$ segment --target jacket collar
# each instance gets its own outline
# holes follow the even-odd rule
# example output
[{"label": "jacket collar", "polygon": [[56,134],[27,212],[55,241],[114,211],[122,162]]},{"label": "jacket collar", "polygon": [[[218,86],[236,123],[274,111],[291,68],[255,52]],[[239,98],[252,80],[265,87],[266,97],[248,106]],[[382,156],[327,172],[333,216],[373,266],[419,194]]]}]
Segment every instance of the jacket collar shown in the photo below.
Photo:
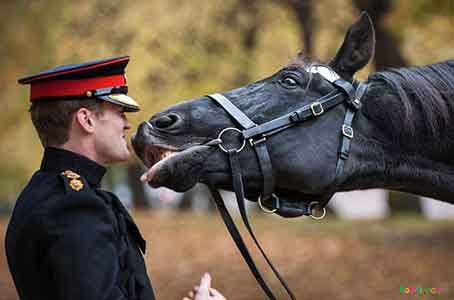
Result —
[{"label": "jacket collar", "polygon": [[40,169],[42,171],[51,171],[62,172],[68,170],[70,170],[80,175],[88,181],[90,185],[98,187],[107,169],[94,161],[86,157],[76,153],[59,148],[47,147],[49,148],[45,148],[44,154]]}]

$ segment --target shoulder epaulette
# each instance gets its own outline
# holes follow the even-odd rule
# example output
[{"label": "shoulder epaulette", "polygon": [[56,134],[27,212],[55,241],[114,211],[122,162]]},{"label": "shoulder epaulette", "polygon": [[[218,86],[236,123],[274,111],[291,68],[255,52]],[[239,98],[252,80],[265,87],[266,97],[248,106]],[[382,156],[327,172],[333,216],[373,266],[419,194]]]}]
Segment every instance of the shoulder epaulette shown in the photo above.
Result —
[{"label": "shoulder epaulette", "polygon": [[67,170],[61,173],[61,174],[64,179],[65,184],[65,188],[67,191],[71,190],[75,192],[79,192],[79,191],[83,190],[85,185],[83,180],[80,175],[70,170]]}]

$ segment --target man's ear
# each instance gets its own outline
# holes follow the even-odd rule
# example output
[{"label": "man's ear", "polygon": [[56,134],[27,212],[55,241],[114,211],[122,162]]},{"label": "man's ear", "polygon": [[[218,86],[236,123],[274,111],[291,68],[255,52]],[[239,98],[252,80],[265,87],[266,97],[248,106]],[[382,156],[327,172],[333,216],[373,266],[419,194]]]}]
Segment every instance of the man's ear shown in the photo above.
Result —
[{"label": "man's ear", "polygon": [[74,118],[74,121],[80,126],[81,130],[86,132],[87,133],[93,133],[95,128],[95,113],[86,108],[81,108],[76,111]]},{"label": "man's ear", "polygon": [[343,43],[336,55],[329,64],[341,76],[345,79],[352,79],[354,74],[368,63],[373,55],[375,48],[375,34],[372,21],[367,12],[363,11],[357,21],[350,26]]}]

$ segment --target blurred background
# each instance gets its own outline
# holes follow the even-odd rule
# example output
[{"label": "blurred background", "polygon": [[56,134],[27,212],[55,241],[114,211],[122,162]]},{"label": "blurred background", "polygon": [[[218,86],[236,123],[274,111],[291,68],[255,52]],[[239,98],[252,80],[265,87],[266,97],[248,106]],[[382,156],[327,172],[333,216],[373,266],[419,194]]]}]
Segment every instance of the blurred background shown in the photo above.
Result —
[{"label": "blurred background", "polygon": [[[129,115],[133,127],[160,110],[177,102],[217,91],[227,90],[267,76],[276,71],[302,50],[305,55],[326,62],[333,56],[343,40],[347,28],[358,17],[360,10],[367,10],[375,25],[377,44],[374,60],[357,77],[364,80],[370,72],[390,67],[429,64],[454,58],[454,0],[219,0],[51,1],[3,1],[0,13],[0,100],[3,106],[0,119],[0,223],[2,244],[9,216],[19,192],[39,165],[43,151],[29,118],[28,87],[17,85],[17,78],[59,65],[130,54],[131,60],[127,68],[129,93],[143,105],[141,112]],[[416,299],[415,295],[400,294],[400,287],[422,286],[445,289],[440,295],[431,295],[423,299],[454,299],[454,206],[409,194],[379,190],[337,194],[330,204],[329,217],[322,222],[301,219],[289,220],[261,215],[253,204],[249,207],[257,232],[267,251],[281,269],[300,299]],[[152,189],[141,184],[138,179],[144,170],[137,158],[133,157],[129,163],[111,168],[104,181],[105,187],[116,192],[133,213],[150,244],[146,259],[158,299],[180,299],[196,282],[203,271],[208,270],[214,274],[214,284],[231,299],[263,299],[262,295],[222,225],[204,186],[198,186],[183,195],[166,189]],[[2,246],[0,250],[0,299],[17,299],[7,268]],[[228,192],[225,196],[234,212],[234,201]]]}]

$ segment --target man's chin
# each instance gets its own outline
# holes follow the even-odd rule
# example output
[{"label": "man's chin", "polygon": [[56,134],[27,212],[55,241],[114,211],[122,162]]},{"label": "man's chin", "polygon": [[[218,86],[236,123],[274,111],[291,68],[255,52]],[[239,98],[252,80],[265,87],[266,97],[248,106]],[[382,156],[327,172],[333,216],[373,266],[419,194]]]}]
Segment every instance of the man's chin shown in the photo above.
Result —
[{"label": "man's chin", "polygon": [[127,162],[131,157],[131,153],[128,151],[127,151],[119,158],[119,162]]},{"label": "man's chin", "polygon": [[114,154],[116,155],[111,155],[109,159],[106,160],[106,164],[109,165],[120,163],[124,163],[128,161],[130,159],[131,155],[132,154],[128,151],[130,150],[125,150],[120,153]]}]

